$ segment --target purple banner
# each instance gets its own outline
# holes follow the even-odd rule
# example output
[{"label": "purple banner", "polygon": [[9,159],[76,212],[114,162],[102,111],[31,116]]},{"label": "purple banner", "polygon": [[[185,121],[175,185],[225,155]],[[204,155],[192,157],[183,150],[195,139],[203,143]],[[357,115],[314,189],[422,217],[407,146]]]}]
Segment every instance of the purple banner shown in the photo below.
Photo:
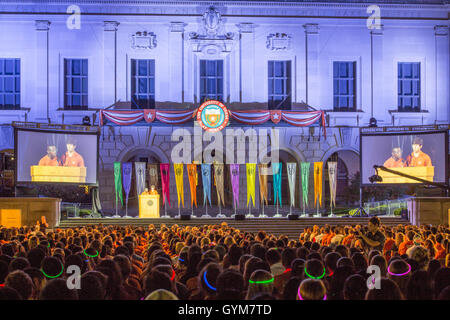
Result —
[{"label": "purple banner", "polygon": [[122,171],[123,176],[122,177],[124,190],[126,195],[126,203],[128,203],[128,199],[131,186],[132,174],[132,164],[131,162],[127,162],[122,164],[122,168],[123,172]]},{"label": "purple banner", "polygon": [[239,164],[230,164],[230,169],[231,175],[230,173],[232,186],[233,196],[233,200],[237,209],[239,202]]}]

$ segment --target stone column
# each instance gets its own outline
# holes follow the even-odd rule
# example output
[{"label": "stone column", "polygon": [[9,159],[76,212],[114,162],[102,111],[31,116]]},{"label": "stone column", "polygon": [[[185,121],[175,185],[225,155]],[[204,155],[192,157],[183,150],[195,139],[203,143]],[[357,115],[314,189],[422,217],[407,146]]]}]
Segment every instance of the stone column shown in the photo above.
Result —
[{"label": "stone column", "polygon": [[169,89],[168,91],[170,96],[168,98],[169,101],[179,102],[184,103],[184,33],[184,29],[187,24],[182,22],[171,22],[170,25],[169,39],[167,64],[169,65]]},{"label": "stone column", "polygon": [[104,21],[103,48],[103,65],[104,71],[103,94],[103,107],[107,107],[111,105],[117,101],[117,35],[117,31],[119,23],[115,21]]},{"label": "stone column", "polygon": [[36,44],[35,57],[36,61],[35,86],[35,102],[30,111],[30,117],[29,121],[44,122],[50,122],[49,107],[49,31],[50,21],[46,20],[35,20],[36,34]]},{"label": "stone column", "polygon": [[254,47],[255,43],[254,38],[254,23],[241,23],[236,26],[239,28],[239,102],[251,102],[255,101],[254,89],[255,71],[255,51]]},{"label": "stone column", "polygon": [[449,87],[449,27],[445,25],[438,25],[434,27],[435,33],[435,66],[436,70],[435,74],[436,78],[436,84],[435,91],[436,99],[435,122],[438,123],[450,123],[450,114],[449,110],[450,106],[449,93],[450,88]]},{"label": "stone column", "polygon": [[305,30],[305,45],[306,57],[305,61],[306,65],[306,75],[305,79],[306,87],[306,103],[311,106],[315,108],[320,108],[320,87],[319,64],[319,59],[318,55],[319,51],[319,24],[305,24],[303,26]]},{"label": "stone column", "polygon": [[384,119],[386,116],[386,108],[383,99],[384,96],[383,91],[384,87],[383,66],[385,62],[383,60],[383,33],[384,29],[382,25],[379,29],[374,28],[370,30],[371,44],[371,110],[370,115],[379,121]]}]

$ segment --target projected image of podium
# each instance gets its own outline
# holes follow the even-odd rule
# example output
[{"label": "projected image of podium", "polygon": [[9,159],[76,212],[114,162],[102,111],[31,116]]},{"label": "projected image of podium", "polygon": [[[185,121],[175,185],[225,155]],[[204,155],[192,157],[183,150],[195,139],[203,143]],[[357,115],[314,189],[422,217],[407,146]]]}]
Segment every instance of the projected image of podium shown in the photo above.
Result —
[{"label": "projected image of podium", "polygon": [[32,182],[57,182],[80,183],[86,183],[86,167],[74,167],[52,166],[39,166],[35,165],[30,167],[31,177]]},{"label": "projected image of podium", "polygon": [[417,181],[407,177],[401,176],[398,173],[402,173],[406,175],[433,182],[434,176],[434,166],[428,166],[426,167],[412,167],[394,168],[397,173],[390,172],[381,170],[377,173],[382,179],[382,181],[376,183],[383,184],[387,183],[390,184],[413,183],[417,183]]}]

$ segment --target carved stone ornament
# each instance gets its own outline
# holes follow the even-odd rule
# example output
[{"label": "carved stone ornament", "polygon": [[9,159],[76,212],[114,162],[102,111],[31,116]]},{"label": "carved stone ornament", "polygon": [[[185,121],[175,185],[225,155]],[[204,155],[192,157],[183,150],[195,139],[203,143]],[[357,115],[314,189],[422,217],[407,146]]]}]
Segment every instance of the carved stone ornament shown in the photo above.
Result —
[{"label": "carved stone ornament", "polygon": [[149,32],[145,31],[141,32],[139,31],[132,35],[131,43],[131,47],[134,49],[152,49],[156,48],[157,44],[156,36],[153,32]]},{"label": "carved stone ornament", "polygon": [[292,37],[290,35],[283,33],[276,33],[274,34],[270,34],[267,36],[266,47],[270,50],[276,51],[281,50],[289,50],[291,47],[291,41]]},{"label": "carved stone ornament", "polygon": [[230,32],[223,32],[224,27],[223,25],[223,21],[219,12],[212,6],[203,14],[201,32],[192,32],[188,33],[189,41],[194,52],[201,52],[205,54],[211,56],[217,55],[223,52],[229,52],[232,50],[234,39],[234,33]]}]

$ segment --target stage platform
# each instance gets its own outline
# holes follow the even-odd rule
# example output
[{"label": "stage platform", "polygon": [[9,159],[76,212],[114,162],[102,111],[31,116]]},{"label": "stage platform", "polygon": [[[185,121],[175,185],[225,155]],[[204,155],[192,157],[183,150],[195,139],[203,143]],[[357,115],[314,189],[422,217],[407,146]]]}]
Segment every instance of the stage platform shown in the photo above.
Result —
[{"label": "stage platform", "polygon": [[[248,218],[239,221],[232,218],[193,218],[190,220],[182,220],[174,218],[70,218],[60,221],[59,228],[70,228],[101,224],[106,225],[116,225],[147,226],[152,223],[156,228],[163,224],[169,226],[176,224],[186,226],[194,226],[208,224],[218,224],[224,221],[229,225],[243,231],[256,232],[262,230],[276,235],[285,234],[291,239],[297,239],[300,233],[307,227],[315,225],[322,226],[326,224],[331,225],[353,225],[360,224],[367,225],[369,217],[307,217],[296,220],[289,220],[286,218]],[[379,216],[382,224],[390,226],[401,224],[411,224],[408,220],[403,219],[399,217],[383,216]]]}]

